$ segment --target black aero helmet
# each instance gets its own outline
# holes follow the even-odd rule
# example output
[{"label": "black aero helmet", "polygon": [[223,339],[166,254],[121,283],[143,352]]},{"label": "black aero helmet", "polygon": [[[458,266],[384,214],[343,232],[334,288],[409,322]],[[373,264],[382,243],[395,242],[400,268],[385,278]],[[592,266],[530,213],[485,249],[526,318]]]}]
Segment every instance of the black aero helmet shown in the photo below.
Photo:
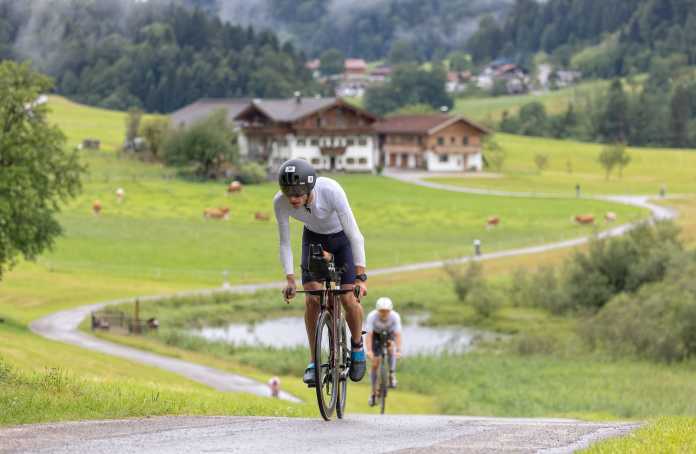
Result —
[{"label": "black aero helmet", "polygon": [[300,159],[292,159],[283,163],[280,168],[278,177],[279,185],[283,193],[287,196],[299,196],[309,194],[315,185],[317,176],[315,170],[307,161]]}]

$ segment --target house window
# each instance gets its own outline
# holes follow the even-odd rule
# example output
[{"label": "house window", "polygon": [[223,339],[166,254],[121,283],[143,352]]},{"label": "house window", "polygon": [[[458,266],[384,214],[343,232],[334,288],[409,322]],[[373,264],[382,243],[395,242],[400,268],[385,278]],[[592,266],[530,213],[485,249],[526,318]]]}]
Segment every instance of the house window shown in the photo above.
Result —
[{"label": "house window", "polygon": [[439,162],[443,163],[447,163],[449,160],[449,155],[447,154],[443,154],[439,155]]},{"label": "house window", "polygon": [[347,146],[353,146],[355,142],[353,138],[348,138],[347,141]]},{"label": "house window", "polygon": [[339,127],[343,127],[345,126],[345,122],[342,110],[340,109],[339,108],[336,112],[336,126]]},{"label": "house window", "polygon": [[453,145],[456,144],[456,139],[455,137],[451,137],[450,139],[450,143]]},{"label": "house window", "polygon": [[319,116],[317,116],[316,119],[316,127],[321,128],[322,126],[322,118]]},{"label": "house window", "polygon": [[279,140],[279,145],[282,147],[286,147],[288,146],[288,142],[287,139],[283,139]]},{"label": "house window", "polygon": [[297,143],[298,146],[305,146],[306,144],[306,140],[303,138],[298,138]]},{"label": "house window", "polygon": [[312,158],[311,163],[314,165],[319,165],[321,162],[322,161],[318,158]]},{"label": "house window", "polygon": [[465,145],[469,145],[469,138],[468,136],[464,136],[462,139],[462,144]]},{"label": "house window", "polygon": [[420,146],[422,143],[422,136],[418,136],[417,138],[417,142]]},{"label": "house window", "polygon": [[363,164],[363,165],[367,164],[367,158],[359,158],[359,164]]},{"label": "house window", "polygon": [[319,140],[316,138],[311,139],[311,142],[310,142],[312,146],[318,146],[319,144]]},{"label": "house window", "polygon": [[437,144],[440,145],[444,145],[445,141],[444,143],[444,138],[442,137],[438,137],[437,140]]},{"label": "house window", "polygon": [[353,158],[347,158],[346,160],[347,164],[351,165],[355,163],[355,159]]},{"label": "house window", "polygon": [[358,144],[361,146],[363,146],[367,145],[367,139],[363,137],[360,137],[358,140]]}]

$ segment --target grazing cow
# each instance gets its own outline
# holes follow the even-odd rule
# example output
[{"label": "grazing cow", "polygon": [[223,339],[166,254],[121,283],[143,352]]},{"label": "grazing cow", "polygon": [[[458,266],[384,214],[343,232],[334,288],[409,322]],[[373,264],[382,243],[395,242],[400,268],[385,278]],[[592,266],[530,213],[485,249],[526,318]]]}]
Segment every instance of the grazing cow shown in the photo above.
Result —
[{"label": "grazing cow", "polygon": [[234,193],[237,192],[241,192],[242,188],[243,188],[242,184],[238,181],[235,180],[229,184],[227,190],[228,194]]},{"label": "grazing cow", "polygon": [[270,217],[270,215],[266,213],[260,212],[256,212],[255,215],[255,220],[262,221],[269,221]]},{"label": "grazing cow", "polygon": [[150,330],[154,330],[159,328],[160,324],[158,320],[154,317],[147,320],[147,326]]},{"label": "grazing cow", "polygon": [[115,193],[117,198],[118,203],[120,203],[122,202],[125,195],[125,193],[124,189],[119,187],[116,191]]},{"label": "grazing cow", "polygon": [[101,211],[102,207],[102,205],[100,201],[99,200],[95,200],[93,203],[92,208],[94,215],[99,215]]},{"label": "grazing cow", "polygon": [[594,224],[595,219],[593,215],[576,215],[574,219],[574,222],[581,224],[587,225],[588,224]]},{"label": "grazing cow", "polygon": [[609,222],[613,222],[616,221],[617,217],[617,215],[613,212],[607,212],[605,216],[605,221],[609,223]]},{"label": "grazing cow", "polygon": [[496,216],[492,216],[494,217],[489,217],[487,221],[487,227],[489,228],[493,227],[498,226],[500,222],[500,218]]},{"label": "grazing cow", "polygon": [[218,219],[229,220],[229,208],[219,207],[221,208],[208,208],[204,210],[203,214],[205,219]]}]

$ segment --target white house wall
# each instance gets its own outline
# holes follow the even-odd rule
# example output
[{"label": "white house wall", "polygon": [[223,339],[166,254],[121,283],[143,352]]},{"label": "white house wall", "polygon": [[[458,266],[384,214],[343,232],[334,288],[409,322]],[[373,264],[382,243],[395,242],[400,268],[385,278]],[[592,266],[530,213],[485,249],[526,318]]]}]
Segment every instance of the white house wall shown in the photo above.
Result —
[{"label": "white house wall", "polygon": [[427,170],[439,172],[460,171],[470,170],[470,169],[474,168],[479,172],[482,168],[482,161],[480,153],[471,154],[467,155],[455,153],[448,154],[448,162],[440,162],[440,154],[435,153],[428,151],[426,154],[426,160]]},{"label": "white house wall", "polygon": [[[334,170],[343,170],[351,172],[372,172],[376,163],[375,139],[371,136],[325,137],[314,138],[309,136],[304,138],[304,145],[299,144],[296,136],[289,134],[286,138],[287,146],[277,141],[273,144],[269,160],[269,166],[276,167],[285,160],[298,158],[308,160],[317,170],[331,170],[331,157],[321,155],[321,147],[345,147],[346,151],[343,155],[335,157],[335,165]],[[347,141],[351,137],[355,144],[348,146]],[[313,138],[319,140],[318,145],[312,145]],[[360,139],[366,140],[364,145],[359,144]]]}]

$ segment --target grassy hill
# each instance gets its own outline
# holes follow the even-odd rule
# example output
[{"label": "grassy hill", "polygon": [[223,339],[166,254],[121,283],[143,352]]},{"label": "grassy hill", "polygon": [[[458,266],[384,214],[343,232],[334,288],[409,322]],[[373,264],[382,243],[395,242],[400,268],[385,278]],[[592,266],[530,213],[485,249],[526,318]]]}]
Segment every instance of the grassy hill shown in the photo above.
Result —
[{"label": "grassy hill", "polygon": [[[693,194],[696,190],[696,179],[693,171],[696,167],[696,152],[689,150],[646,148],[627,148],[632,162],[623,170],[623,177],[619,178],[618,171],[614,170],[608,181],[597,157],[604,145],[502,134],[495,137],[508,154],[500,178],[469,178],[449,177],[432,179],[436,181],[473,187],[517,191],[564,194],[570,196],[575,195],[575,185],[580,184],[583,195],[614,194],[636,194],[657,195],[661,186],[665,186],[668,193]],[[540,173],[534,162],[534,156],[539,153],[546,154],[549,158],[547,169]]]},{"label": "grassy hill", "polygon": [[566,110],[569,103],[581,100],[608,86],[609,82],[602,80],[582,82],[577,85],[557,90],[537,94],[509,95],[494,97],[468,98],[457,98],[451,113],[460,114],[493,127],[497,126],[502,117],[503,112],[507,111],[511,114],[516,114],[523,105],[532,102],[540,102],[545,106],[547,113],[557,114]]}]

